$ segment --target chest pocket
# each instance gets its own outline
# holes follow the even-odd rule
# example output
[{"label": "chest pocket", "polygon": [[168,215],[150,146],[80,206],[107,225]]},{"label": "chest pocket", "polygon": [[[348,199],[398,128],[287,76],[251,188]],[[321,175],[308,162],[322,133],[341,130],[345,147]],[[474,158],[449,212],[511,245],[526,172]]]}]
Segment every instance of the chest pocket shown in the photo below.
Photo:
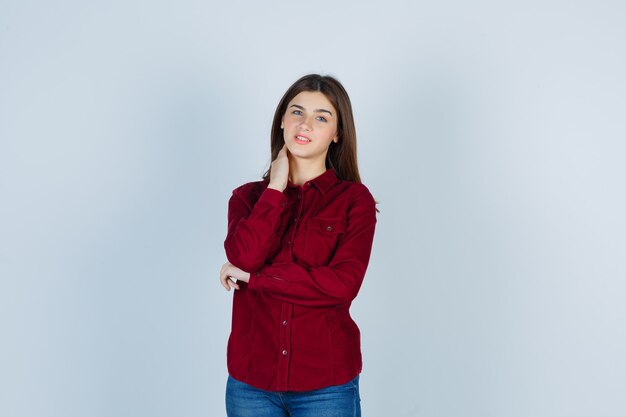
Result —
[{"label": "chest pocket", "polygon": [[306,222],[305,241],[305,254],[308,262],[315,266],[328,265],[333,255],[339,241],[346,231],[346,217],[340,217],[327,218],[321,217],[312,217]]}]

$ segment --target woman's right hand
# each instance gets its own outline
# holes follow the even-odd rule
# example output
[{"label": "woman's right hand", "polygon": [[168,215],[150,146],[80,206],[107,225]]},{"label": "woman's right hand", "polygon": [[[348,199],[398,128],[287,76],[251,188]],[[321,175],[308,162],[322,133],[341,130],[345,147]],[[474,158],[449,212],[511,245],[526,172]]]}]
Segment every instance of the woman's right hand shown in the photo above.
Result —
[{"label": "woman's right hand", "polygon": [[287,186],[289,171],[289,166],[288,149],[285,143],[279,152],[275,160],[271,163],[270,182],[267,188],[273,188],[279,191],[283,192]]}]

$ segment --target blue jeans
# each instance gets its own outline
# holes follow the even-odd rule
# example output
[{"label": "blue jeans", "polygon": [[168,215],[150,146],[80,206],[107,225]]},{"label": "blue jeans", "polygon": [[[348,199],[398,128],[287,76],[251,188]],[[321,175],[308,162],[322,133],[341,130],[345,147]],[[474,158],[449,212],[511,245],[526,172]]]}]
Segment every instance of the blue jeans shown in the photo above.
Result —
[{"label": "blue jeans", "polygon": [[308,391],[297,392],[293,391],[267,391],[259,389],[233,378],[229,374],[226,387],[226,409],[228,417],[361,417],[359,386],[359,376],[344,384]]}]

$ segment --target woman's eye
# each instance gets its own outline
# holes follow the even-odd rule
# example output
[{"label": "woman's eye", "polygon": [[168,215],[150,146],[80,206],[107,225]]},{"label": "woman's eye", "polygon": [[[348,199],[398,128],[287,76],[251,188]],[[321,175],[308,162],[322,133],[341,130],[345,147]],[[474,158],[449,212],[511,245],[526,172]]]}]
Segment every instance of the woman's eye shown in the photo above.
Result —
[{"label": "woman's eye", "polygon": [[319,119],[320,120],[324,122],[327,122],[327,119],[324,117],[320,116]]},{"label": "woman's eye", "polygon": [[299,110],[295,110],[291,113],[293,114],[300,115],[301,111]]}]

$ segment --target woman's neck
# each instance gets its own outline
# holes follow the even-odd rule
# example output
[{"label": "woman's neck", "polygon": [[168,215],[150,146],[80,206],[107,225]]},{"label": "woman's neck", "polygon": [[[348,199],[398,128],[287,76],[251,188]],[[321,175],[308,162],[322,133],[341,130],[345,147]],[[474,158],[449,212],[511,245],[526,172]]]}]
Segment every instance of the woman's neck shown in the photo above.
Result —
[{"label": "woman's neck", "polygon": [[311,161],[298,159],[291,157],[289,164],[289,179],[293,184],[301,186],[306,182],[317,177],[326,171],[325,162],[324,160],[320,161]]}]

